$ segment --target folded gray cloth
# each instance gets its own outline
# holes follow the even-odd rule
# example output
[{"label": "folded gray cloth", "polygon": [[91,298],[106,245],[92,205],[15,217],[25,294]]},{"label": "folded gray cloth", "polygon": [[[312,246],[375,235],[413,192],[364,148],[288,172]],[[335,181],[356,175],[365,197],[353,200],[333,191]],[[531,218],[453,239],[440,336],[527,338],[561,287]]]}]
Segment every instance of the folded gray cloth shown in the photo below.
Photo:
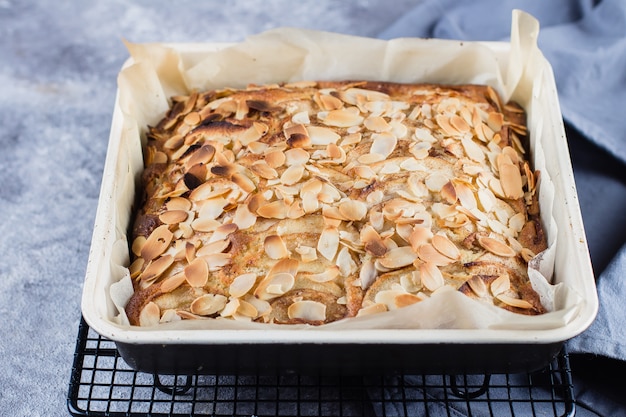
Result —
[{"label": "folded gray cloth", "polygon": [[[541,29],[538,41],[540,48],[553,67],[563,115],[572,135],[580,135],[601,149],[595,153],[599,157],[580,166],[574,163],[576,181],[600,299],[600,310],[596,320],[588,330],[568,343],[570,352],[594,353],[626,361],[626,310],[622,307],[626,296],[626,286],[623,281],[626,274],[626,222],[622,214],[626,208],[626,175],[622,175],[626,159],[626,118],[623,111],[626,100],[626,2],[619,0],[606,0],[599,2],[588,0],[555,0],[540,2],[505,0],[470,1],[452,0],[429,0],[422,3],[379,35],[383,39],[408,36],[477,40],[507,40],[510,31],[511,11],[517,8],[532,14],[540,21]],[[583,141],[569,143],[574,155],[577,147],[590,146]],[[611,163],[617,168],[607,171],[606,163]]]}]

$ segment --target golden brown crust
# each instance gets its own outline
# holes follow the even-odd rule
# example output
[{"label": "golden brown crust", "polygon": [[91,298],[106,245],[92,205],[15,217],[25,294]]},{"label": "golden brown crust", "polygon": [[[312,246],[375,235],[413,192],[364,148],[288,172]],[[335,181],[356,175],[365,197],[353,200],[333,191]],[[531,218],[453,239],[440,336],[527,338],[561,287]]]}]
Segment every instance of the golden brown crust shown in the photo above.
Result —
[{"label": "golden brown crust", "polygon": [[370,312],[398,308],[422,300],[444,286],[452,286],[468,296],[526,315],[545,312],[526,275],[527,261],[546,246],[537,203],[538,173],[531,170],[526,159],[525,113],[516,103],[502,103],[491,87],[356,81],[331,82],[323,81],[219,90],[174,97],[170,111],[147,135],[141,197],[132,231],[133,264],[131,270],[135,292],[125,309],[132,325],[143,325],[169,320],[218,317],[265,322],[322,324]]}]

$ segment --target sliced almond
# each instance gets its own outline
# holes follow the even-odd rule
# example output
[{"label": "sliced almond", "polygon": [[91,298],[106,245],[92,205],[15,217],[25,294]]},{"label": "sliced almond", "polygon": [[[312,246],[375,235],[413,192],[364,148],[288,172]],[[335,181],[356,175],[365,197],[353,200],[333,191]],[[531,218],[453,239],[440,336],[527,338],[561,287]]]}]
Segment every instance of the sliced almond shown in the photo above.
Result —
[{"label": "sliced almond", "polygon": [[148,302],[143,308],[140,313],[139,318],[139,322],[140,326],[153,326],[159,324],[161,315],[159,306],[153,302]]},{"label": "sliced almond", "polygon": [[490,288],[493,295],[497,296],[506,292],[510,290],[511,286],[510,279],[508,274],[502,274],[491,283]]},{"label": "sliced almond", "polygon": [[372,137],[373,141],[370,150],[370,154],[374,154],[381,155],[386,158],[393,152],[397,144],[397,138],[391,134],[385,133],[378,134],[373,134]]},{"label": "sliced almond", "polygon": [[378,260],[383,267],[390,269],[396,269],[404,267],[410,265],[417,259],[417,255],[410,246],[403,246],[394,248],[386,252],[384,256],[379,258]]},{"label": "sliced almond", "polygon": [[429,262],[424,263],[420,264],[419,268],[421,280],[424,287],[431,291],[434,291],[441,287],[445,285],[443,275],[437,266],[433,263]]},{"label": "sliced almond", "polygon": [[144,244],[141,250],[141,256],[145,261],[149,261],[164,253],[169,246],[173,238],[173,233],[168,229],[168,225],[161,225],[152,231],[152,232]]},{"label": "sliced almond", "polygon": [[504,294],[500,294],[496,296],[496,298],[507,305],[523,309],[532,309],[534,308],[532,304],[525,300],[508,296]]},{"label": "sliced almond", "polygon": [[190,311],[194,314],[205,316],[209,316],[219,312],[225,308],[228,299],[224,296],[220,294],[204,294],[193,301],[190,306]]},{"label": "sliced almond", "polygon": [[174,260],[173,256],[169,255],[163,255],[151,261],[139,276],[140,280],[145,283],[150,283],[154,281],[158,278],[173,264]]},{"label": "sliced almond", "polygon": [[381,257],[386,254],[388,249],[383,240],[377,231],[370,225],[366,224],[360,231],[360,241],[364,244],[364,248],[367,252],[373,256],[377,257]]},{"label": "sliced almond", "polygon": [[350,220],[356,221],[361,220],[366,216],[367,212],[367,205],[361,201],[355,200],[346,200],[339,203],[339,212],[343,215],[345,219]]},{"label": "sliced almond", "polygon": [[241,204],[236,207],[234,218],[233,216],[233,223],[236,224],[239,230],[245,230],[251,227],[256,223],[257,217],[254,213],[251,212],[246,204]]},{"label": "sliced almond", "polygon": [[304,165],[310,160],[310,153],[303,149],[296,148],[294,149],[290,149],[284,152],[286,158],[285,162],[287,166],[300,165]]},{"label": "sliced almond", "polygon": [[239,173],[232,174],[231,180],[244,191],[247,193],[251,193],[256,190],[256,184],[250,178],[243,174]]},{"label": "sliced almond", "polygon": [[270,235],[265,238],[264,242],[264,246],[265,252],[270,258],[275,259],[281,259],[289,257],[291,253],[287,248],[284,241],[280,236],[276,235]]},{"label": "sliced almond", "polygon": [[317,252],[315,248],[314,247],[306,246],[299,246],[295,248],[295,250],[298,254],[300,254],[302,262],[311,262],[317,260]]},{"label": "sliced almond", "polygon": [[168,293],[179,287],[181,285],[186,281],[186,277],[183,271],[178,273],[163,280],[159,288],[162,293]]},{"label": "sliced almond", "polygon": [[266,204],[258,208],[256,212],[259,216],[266,218],[284,219],[287,217],[289,206],[285,204],[284,200],[278,200]]},{"label": "sliced almond", "polygon": [[377,303],[364,307],[362,307],[357,313],[357,317],[365,316],[367,315],[376,314],[388,311],[387,306],[383,303]]},{"label": "sliced almond", "polygon": [[318,113],[318,118],[325,124],[329,126],[340,127],[349,127],[359,125],[363,122],[363,118],[360,114],[359,109],[355,107],[347,107]]},{"label": "sliced almond", "polygon": [[193,287],[203,287],[208,281],[209,267],[206,261],[202,258],[195,258],[189,265],[184,268],[184,274],[189,285]]},{"label": "sliced almond", "polygon": [[253,273],[247,273],[245,274],[239,275],[233,279],[228,291],[231,296],[238,298],[242,297],[250,291],[256,282],[257,276]]},{"label": "sliced almond", "polygon": [[451,259],[456,260],[460,258],[461,254],[459,250],[455,244],[446,236],[442,234],[435,234],[432,239],[432,244],[434,248],[442,254]]},{"label": "sliced almond", "polygon": [[192,202],[187,199],[183,197],[174,197],[170,199],[165,203],[167,210],[174,211],[189,211],[192,207]]},{"label": "sliced almond", "polygon": [[338,249],[340,239],[338,229],[335,227],[326,227],[321,233],[318,241],[317,248],[320,254],[330,261],[334,259]]},{"label": "sliced almond", "polygon": [[275,169],[281,166],[285,163],[286,157],[284,152],[280,150],[275,150],[268,152],[265,156],[265,160],[267,164],[271,167]]},{"label": "sliced almond", "polygon": [[513,249],[504,243],[496,239],[484,236],[478,236],[478,242],[483,248],[496,255],[506,257],[513,257],[517,254]]},{"label": "sliced almond", "polygon": [[479,297],[488,297],[488,290],[487,286],[484,281],[481,277],[477,275],[473,275],[471,278],[466,281],[469,286],[474,293]]},{"label": "sliced almond", "polygon": [[311,140],[311,145],[319,145],[326,146],[331,143],[336,144],[339,139],[340,139],[340,135],[338,134],[332,129],[320,126],[307,126],[307,132]]},{"label": "sliced almond", "polygon": [[313,281],[322,283],[332,281],[339,275],[340,271],[338,266],[334,264],[334,266],[327,268],[324,272],[313,274],[306,275],[307,278]]},{"label": "sliced almond", "polygon": [[399,294],[395,296],[394,301],[395,306],[398,308],[402,308],[416,303],[422,301],[422,300],[423,299],[416,295],[408,293],[402,293],[404,294]]},{"label": "sliced almond", "polygon": [[505,163],[499,165],[500,181],[505,198],[514,199],[522,198],[524,194],[523,189],[523,183],[520,171],[516,165]]},{"label": "sliced almond", "polygon": [[181,210],[169,210],[164,212],[159,215],[159,220],[163,223],[168,225],[173,224],[177,224],[183,222],[187,219],[188,215],[187,211]]},{"label": "sliced almond", "polygon": [[289,319],[299,319],[307,321],[326,321],[326,305],[317,301],[309,300],[301,300],[293,303],[288,307],[287,312]]},{"label": "sliced almond", "polygon": [[451,264],[455,260],[445,255],[444,255],[433,246],[433,244],[422,244],[417,250],[417,254],[422,261],[430,263],[437,266],[445,266]]},{"label": "sliced almond", "polygon": [[295,282],[295,278],[292,274],[283,272],[269,275],[260,282],[254,292],[255,296],[262,300],[270,300],[286,293],[292,288]]},{"label": "sliced almond", "polygon": [[283,173],[280,178],[281,183],[287,185],[291,185],[295,184],[301,180],[304,174],[305,170],[304,165],[298,164],[300,165],[293,165],[288,167]]}]

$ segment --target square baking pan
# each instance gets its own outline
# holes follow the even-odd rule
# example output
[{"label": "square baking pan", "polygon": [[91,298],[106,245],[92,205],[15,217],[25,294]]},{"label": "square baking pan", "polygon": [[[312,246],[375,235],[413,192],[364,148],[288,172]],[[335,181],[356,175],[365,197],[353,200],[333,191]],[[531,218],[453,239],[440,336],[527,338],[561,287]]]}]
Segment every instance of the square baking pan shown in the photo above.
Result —
[{"label": "square baking pan", "polygon": [[[536,139],[541,141],[547,163],[545,167],[554,187],[553,214],[557,229],[553,282],[564,284],[576,293],[576,308],[572,309],[563,325],[547,328],[427,329],[356,329],[344,331],[327,330],[323,326],[314,330],[166,329],[140,328],[120,324],[113,319],[115,306],[108,295],[123,265],[128,263],[128,243],[125,238],[132,217],[134,189],[141,166],[141,127],[126,123],[118,96],[114,109],[109,141],[82,298],[82,314],[89,326],[101,335],[115,342],[121,356],[135,370],[159,374],[226,373],[274,373],[278,372],[362,374],[401,371],[405,372],[490,373],[532,371],[543,367],[558,354],[566,341],[583,332],[595,318],[598,306],[595,283],[584,231],[554,77],[549,63],[544,59],[534,63],[541,67],[531,93],[541,104],[540,108],[529,109],[529,122],[533,123],[533,112],[543,113],[541,127],[529,126],[531,132],[542,132]],[[227,45],[213,44],[184,44],[167,46],[195,61],[205,52],[218,50]],[[499,43],[481,43],[503,61],[507,59],[511,44]],[[122,143],[130,138],[136,143]],[[131,57],[125,67],[133,64]]]}]

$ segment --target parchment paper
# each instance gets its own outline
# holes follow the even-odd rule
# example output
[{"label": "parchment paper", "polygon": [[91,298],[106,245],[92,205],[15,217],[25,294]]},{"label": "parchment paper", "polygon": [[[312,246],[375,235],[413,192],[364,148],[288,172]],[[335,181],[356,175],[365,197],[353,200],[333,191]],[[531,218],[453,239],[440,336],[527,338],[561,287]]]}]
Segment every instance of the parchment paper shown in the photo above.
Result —
[{"label": "parchment paper", "polygon": [[[146,126],[157,123],[168,109],[168,97],[187,94],[194,89],[201,90],[303,80],[361,80],[458,84],[469,83],[490,85],[506,100],[513,99],[527,110],[533,164],[541,173],[539,200],[549,247],[530,263],[529,276],[549,313],[531,317],[517,314],[470,299],[451,289],[438,292],[428,300],[391,312],[344,320],[321,326],[325,329],[402,328],[438,328],[461,329],[484,328],[511,329],[552,329],[565,325],[575,315],[581,295],[562,283],[552,284],[555,256],[557,225],[552,213],[555,190],[545,169],[546,159],[542,146],[545,117],[554,117],[554,112],[543,104],[540,80],[546,64],[536,42],[540,25],[532,16],[515,10],[511,31],[510,53],[502,55],[482,44],[434,39],[396,39],[387,41],[291,28],[276,29],[249,38],[243,42],[223,48],[208,48],[204,51],[197,48],[159,44],[126,44],[133,60],[119,74],[119,107],[123,116],[123,128],[115,174],[118,179],[114,192],[116,228],[116,241],[112,249],[111,280],[107,287],[106,313],[111,322],[128,328],[124,307],[133,292],[128,271],[128,246],[125,233],[129,220],[136,179],[143,168],[141,153],[142,133]],[[309,328],[313,331],[319,327],[238,322],[224,319],[209,319],[160,324],[162,329],[278,329]]]}]

